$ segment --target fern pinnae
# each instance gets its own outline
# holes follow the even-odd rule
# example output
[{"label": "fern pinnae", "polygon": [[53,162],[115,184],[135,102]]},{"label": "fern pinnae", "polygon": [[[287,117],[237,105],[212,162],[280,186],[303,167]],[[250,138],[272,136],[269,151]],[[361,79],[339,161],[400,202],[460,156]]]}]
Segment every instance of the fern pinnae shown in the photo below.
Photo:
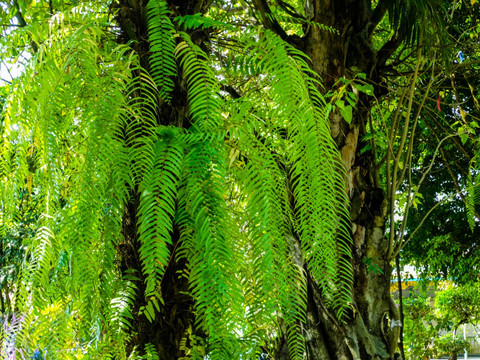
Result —
[{"label": "fern pinnae", "polygon": [[[262,254],[261,256],[255,255],[252,272],[254,287],[247,289],[247,296],[256,300],[248,306],[252,309],[248,316],[253,316],[254,323],[261,323],[260,319],[264,317],[263,321],[268,321],[275,312],[280,310],[281,306],[278,301],[279,295],[287,286],[284,269],[278,265],[282,263],[284,254],[281,250],[287,231],[283,217],[284,209],[281,208],[281,198],[286,197],[285,188],[281,182],[281,176],[276,164],[269,151],[251,134],[243,134],[239,139],[239,145],[248,159],[240,178],[246,198],[246,208],[248,216],[248,231],[253,254]],[[244,139],[243,143],[240,139]]]},{"label": "fern pinnae", "polygon": [[159,95],[153,80],[143,69],[139,68],[132,69],[140,74],[127,83],[128,92],[126,97],[129,99],[127,106],[128,112],[124,114],[125,122],[124,133],[125,131],[125,146],[128,150],[128,154],[130,166],[130,171],[133,176],[134,183],[137,185],[143,181],[144,172],[150,168],[154,157],[154,144],[157,137],[156,133],[157,127],[157,100]]},{"label": "fern pinnae", "polygon": [[234,252],[228,239],[231,226],[231,220],[225,202],[225,184],[227,165],[227,156],[224,142],[225,132],[222,128],[222,105],[218,83],[204,53],[198,46],[194,45],[187,34],[181,33],[183,40],[177,47],[176,54],[179,61],[189,89],[189,112],[193,125],[184,139],[188,149],[184,164],[184,182],[181,187],[180,202],[188,216],[182,216],[186,222],[179,225],[193,230],[191,240],[192,249],[188,253],[189,259],[189,278],[192,294],[196,303],[197,321],[206,331],[212,347],[211,358],[220,359],[224,350],[232,347],[234,325],[239,321],[242,312],[239,306],[241,302],[240,284],[234,274]]},{"label": "fern pinnae", "polygon": [[148,344],[145,344],[145,354],[142,358],[142,359],[149,360],[160,360],[160,358],[156,350],[154,345],[150,343],[146,343]]},{"label": "fern pinnae", "polygon": [[139,280],[130,276],[124,276],[117,291],[116,297],[111,298],[111,302],[112,310],[109,321],[113,324],[115,324],[114,328],[117,334],[126,333],[131,327],[130,321],[133,317],[132,310],[135,298],[137,287],[134,282]]},{"label": "fern pinnae", "polygon": [[[245,198],[240,200],[246,211],[242,221],[248,235],[245,252],[252,251],[253,259],[247,263],[246,276],[244,282],[247,310],[246,315],[251,328],[253,342],[264,330],[258,324],[275,322],[276,316],[281,316],[289,330],[288,337],[291,358],[301,359],[304,353],[304,345],[301,331],[301,323],[305,321],[305,309],[306,297],[305,278],[302,270],[292,257],[292,247],[294,243],[290,235],[290,206],[288,198],[286,177],[282,168],[284,163],[283,154],[284,141],[273,136],[277,126],[282,126],[283,120],[262,109],[264,102],[255,100],[255,95],[248,93],[254,100],[250,103],[240,102],[232,105],[232,114],[231,125],[238,134],[229,139],[238,149],[246,160],[239,163],[238,175],[236,179]],[[273,332],[280,331],[280,327],[268,329]],[[274,117],[274,121],[267,120],[269,115]],[[262,133],[262,141],[257,137]]]},{"label": "fern pinnae", "polygon": [[[23,297],[15,301],[29,319],[38,318],[31,327],[40,338],[33,340],[24,338],[25,352],[32,346],[43,348],[49,342],[52,356],[58,355],[57,350],[72,348],[66,341],[78,335],[93,342],[98,341],[104,312],[114,294],[106,291],[115,277],[114,257],[117,238],[106,233],[120,233],[121,211],[126,194],[132,186],[129,154],[126,150],[125,117],[138,110],[125,101],[130,79],[129,64],[126,47],[118,48],[118,53],[109,53],[109,38],[95,23],[80,27],[65,22],[59,25],[60,30],[42,44],[27,73],[35,71],[36,76],[28,77],[12,94],[23,101],[8,100],[15,104],[7,116],[23,113],[12,120],[19,132],[9,138],[20,147],[14,152],[20,168],[14,180],[25,186],[25,178],[33,179],[27,186],[37,187],[39,201],[38,211],[43,214],[29,256],[31,262],[21,275],[28,287],[22,290]],[[78,314],[83,321],[82,331],[76,335],[71,330],[72,319],[69,314]],[[34,161],[25,161],[31,152]],[[8,163],[3,169],[13,173]],[[115,181],[122,185],[112,190]],[[36,172],[32,178],[29,166]],[[27,298],[31,289],[33,298]],[[10,152],[13,146],[7,146]]]},{"label": "fern pinnae", "polygon": [[[339,313],[343,313],[347,308],[351,302],[350,292],[353,281],[353,270],[350,263],[351,253],[351,239],[349,219],[350,219],[349,212],[347,207],[348,201],[344,183],[346,176],[345,169],[341,158],[330,136],[330,128],[324,100],[319,91],[318,82],[314,76],[306,76],[306,83],[307,89],[313,104],[313,127],[312,132],[316,137],[315,141],[316,147],[322,151],[333,155],[324,162],[326,167],[330,168],[330,172],[321,171],[322,180],[327,186],[327,190],[332,195],[329,200],[336,204],[333,224],[335,224],[332,233],[336,241],[330,243],[329,250],[337,254],[336,260],[338,264],[331,264],[331,268],[336,270],[332,274],[332,278],[336,278],[339,285],[337,289],[333,294],[333,306]],[[307,74],[311,71],[305,63],[301,61],[303,72]],[[327,211],[327,218],[333,215]],[[324,141],[328,139],[331,141]],[[331,176],[324,176],[327,174]]]},{"label": "fern pinnae", "polygon": [[168,245],[171,244],[171,234],[173,230],[173,220],[177,195],[177,190],[183,159],[183,148],[178,138],[178,132],[172,128],[160,130],[155,146],[155,157],[150,171],[146,175],[139,188],[141,192],[138,216],[138,222],[140,249],[140,256],[143,266],[143,272],[146,276],[146,285],[145,296],[151,296],[159,284],[169,260],[170,252]]},{"label": "fern pinnae", "polygon": [[206,55],[197,45],[193,44],[189,36],[184,33],[179,33],[184,41],[177,45],[175,52],[176,57],[179,61],[185,76],[187,78],[189,91],[188,90],[189,108],[190,114],[194,126],[202,130],[202,132],[217,131],[221,121],[220,117],[222,105],[221,98],[219,92],[219,85],[212,70],[208,65]]},{"label": "fern pinnae", "polygon": [[474,168],[479,157],[479,154],[476,154],[471,164],[471,169],[468,176],[467,181],[467,186],[466,199],[465,203],[467,220],[471,231],[473,232],[475,225],[477,213],[476,208],[478,208],[478,204],[480,203],[480,192],[477,188],[480,184],[480,173],[474,174],[478,171]]},{"label": "fern pinnae", "polygon": [[[314,277],[326,291],[335,297],[345,298],[350,290],[343,286],[341,292],[333,295],[337,291],[328,284],[336,283],[339,273],[346,277],[351,270],[348,260],[347,246],[337,247],[337,241],[348,241],[349,237],[337,238],[338,233],[348,234],[348,225],[343,221],[336,221],[347,214],[345,192],[339,184],[343,184],[339,155],[331,138],[328,120],[323,111],[325,103],[318,90],[318,83],[305,60],[305,56],[273,34],[266,30],[261,46],[269,56],[259,56],[261,65],[272,77],[271,90],[274,94],[273,100],[278,104],[275,110],[276,117],[283,120],[288,131],[287,136],[291,147],[287,155],[290,166],[290,172],[296,203],[296,225],[305,259]],[[323,196],[316,196],[320,191]],[[338,204],[333,208],[331,204]]]},{"label": "fern pinnae", "polygon": [[[301,139],[292,138],[292,134],[300,133],[299,128],[302,124],[305,100],[299,96],[299,87],[301,80],[294,64],[286,51],[282,41],[267,32],[262,45],[267,46],[265,51],[269,56],[262,56],[261,60],[262,66],[267,72],[272,74],[271,89],[276,106],[274,110],[276,121],[289,130],[289,138],[294,148],[299,145],[293,144]],[[287,276],[283,288],[287,287],[290,291],[286,295],[280,296],[282,312],[287,330],[286,334],[290,356],[295,359],[303,359],[304,351],[304,343],[301,331],[301,323],[305,321],[305,307],[306,301],[305,278],[301,275],[302,271],[298,266],[302,267],[303,263],[297,264],[296,260],[291,257],[296,245],[296,239],[286,237],[282,245],[281,259],[289,259],[282,269]],[[304,179],[293,177],[297,183],[305,183]],[[305,294],[292,298],[289,294]],[[286,107],[286,104],[295,104],[295,107]],[[298,166],[292,159],[293,169]],[[305,193],[304,189],[300,190]]]},{"label": "fern pinnae", "polygon": [[149,60],[150,66],[150,73],[158,87],[160,96],[166,101],[169,102],[171,98],[170,93],[174,87],[174,83],[172,79],[177,74],[177,70],[174,53],[176,44],[174,36],[175,30],[168,16],[169,12],[166,1],[162,0],[150,0],[147,5],[148,28],[150,48],[151,55]]}]

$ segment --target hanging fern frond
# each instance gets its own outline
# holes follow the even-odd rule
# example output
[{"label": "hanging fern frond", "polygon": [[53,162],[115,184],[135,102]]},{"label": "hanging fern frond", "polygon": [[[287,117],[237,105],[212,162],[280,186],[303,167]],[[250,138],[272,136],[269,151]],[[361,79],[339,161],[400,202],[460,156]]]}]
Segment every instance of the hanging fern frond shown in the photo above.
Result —
[{"label": "hanging fern frond", "polygon": [[[229,222],[224,200],[226,195],[224,186],[225,156],[222,142],[211,142],[207,140],[189,144],[189,152],[186,157],[184,167],[186,172],[185,185],[180,189],[181,203],[188,213],[187,222],[179,224],[193,229],[191,242],[183,245],[189,245],[188,256],[190,273],[189,281],[196,304],[198,324],[208,332],[210,341],[214,352],[219,352],[217,357],[212,354],[212,359],[222,359],[222,349],[230,348],[225,346],[232,334],[233,328],[242,312],[239,308],[241,301],[240,287],[232,271],[235,257],[229,240],[230,236]],[[222,318],[221,324],[217,321]]]},{"label": "hanging fern frond", "polygon": [[152,343],[147,343],[145,346],[145,354],[142,358],[145,360],[160,360],[160,359],[156,350],[155,349],[154,345],[150,344]]},{"label": "hanging fern frond", "polygon": [[480,173],[475,169],[471,169],[477,173],[474,177],[470,172],[467,182],[466,210],[467,217],[468,223],[472,232],[474,231],[475,223],[477,221],[476,217],[478,206],[480,203],[480,191],[478,188],[480,185]]},{"label": "hanging fern frond", "polygon": [[[349,253],[350,241],[346,195],[343,188],[342,162],[330,135],[329,123],[325,110],[325,103],[318,90],[322,86],[307,65],[303,54],[290,47],[272,33],[267,32],[259,45],[252,45],[249,58],[245,57],[246,63],[239,68],[248,67],[249,61],[268,75],[268,94],[260,93],[258,104],[264,104],[270,101],[274,104],[263,117],[262,128],[252,127],[250,141],[255,144],[255,137],[262,133],[265,143],[264,158],[268,158],[272,152],[276,153],[275,161],[270,162],[273,166],[262,166],[270,171],[256,181],[264,185],[272,175],[272,169],[281,163],[284,169],[290,168],[287,174],[284,170],[284,183],[276,185],[275,189],[293,187],[295,214],[295,222],[302,250],[296,252],[305,257],[310,272],[323,288],[332,305],[341,315],[350,299],[350,289],[352,281]],[[287,336],[292,357],[303,358],[303,342],[301,334],[301,323],[304,319],[306,294],[302,288],[302,271],[296,273],[294,267],[295,259],[290,259],[292,268],[282,267],[281,274],[289,274],[285,283],[291,286],[289,293],[305,294],[295,299],[278,297],[287,323]],[[290,242],[283,239],[285,251],[278,258],[290,258],[297,241],[293,238]],[[252,146],[246,146],[240,150],[249,162],[262,164],[257,157],[252,158]],[[256,183],[252,178],[244,192],[258,194],[255,189],[250,190],[249,186]],[[275,204],[281,203],[281,196],[277,193],[274,197]],[[254,173],[258,176],[264,172],[257,168]],[[277,284],[278,288],[287,290],[288,286]],[[269,227],[264,233],[276,233]],[[283,209],[283,214],[290,204],[286,204]],[[296,265],[302,267],[302,259]],[[264,204],[266,200],[254,202]],[[261,214],[261,210],[257,210],[253,213]],[[259,91],[253,87],[254,94]],[[275,248],[280,248],[277,241]],[[260,194],[269,193],[264,190]],[[256,96],[249,93],[249,97]],[[251,122],[258,122],[258,118]],[[289,215],[282,215],[287,219]]]},{"label": "hanging fern frond", "polygon": [[[18,295],[17,307],[31,323],[25,324],[19,342],[27,353],[39,348],[48,348],[53,355],[75,347],[75,342],[81,340],[94,345],[101,340],[102,327],[108,325],[104,319],[114,294],[109,290],[118,280],[114,263],[117,243],[121,232],[121,214],[123,203],[131,186],[130,162],[123,133],[125,113],[129,113],[126,95],[131,76],[130,65],[136,60],[130,56],[131,50],[111,42],[96,22],[84,21],[79,26],[78,20],[79,12],[56,17],[52,23],[52,34],[40,47],[22,81],[12,90],[8,120],[18,131],[9,135],[7,149],[20,146],[15,157],[20,163],[8,185],[20,189],[26,186],[30,192],[35,191],[39,200],[37,210],[41,216],[40,226],[30,245],[29,264],[24,267],[21,276],[24,285]],[[71,327],[79,318],[84,325],[79,330]],[[12,169],[6,161],[3,169]],[[114,341],[123,341],[117,337]]]},{"label": "hanging fern frond", "polygon": [[393,0],[389,0],[385,3],[388,9],[389,19],[393,29],[399,34],[397,35],[406,39],[407,44],[410,44],[416,41],[420,33],[420,29],[425,27],[425,22],[427,21],[434,26],[438,28],[442,28],[439,26],[442,22],[442,17],[444,13],[444,3],[440,1],[424,0],[411,0],[402,2],[398,2]]},{"label": "hanging fern frond", "polygon": [[263,254],[260,258],[246,264],[253,270],[245,270],[253,280],[245,279],[246,299],[263,298],[262,306],[255,305],[255,300],[249,302],[248,318],[250,323],[266,321],[274,314],[282,313],[290,356],[295,359],[304,359],[305,346],[302,331],[306,309],[306,276],[303,267],[306,262],[310,274],[320,285],[330,305],[342,314],[350,300],[350,290],[352,282],[350,262],[350,241],[346,193],[343,187],[343,164],[331,137],[325,102],[319,91],[321,85],[316,76],[309,68],[304,55],[267,30],[258,39],[248,42],[246,55],[241,54],[230,69],[232,76],[258,76],[255,82],[250,80],[247,87],[241,89],[249,103],[243,99],[234,103],[229,112],[233,114],[231,132],[235,135],[230,138],[233,154],[239,153],[244,160],[238,163],[238,183],[242,184],[241,194],[248,213],[245,229],[248,233],[246,249],[252,248],[252,254]]},{"label": "hanging fern frond", "polygon": [[189,36],[184,33],[179,33],[184,41],[179,44],[175,50],[175,54],[180,63],[180,65],[188,82],[188,90],[189,110],[193,125],[200,131],[207,133],[216,133],[220,127],[221,123],[221,119],[222,101],[219,92],[219,85],[212,70],[207,64],[207,59],[205,53],[197,46],[193,44]]},{"label": "hanging fern frond", "polygon": [[[246,315],[249,324],[275,323],[278,313],[282,311],[282,317],[289,330],[290,352],[293,358],[301,358],[304,352],[301,325],[304,320],[306,295],[305,280],[302,269],[292,260],[292,248],[293,244],[290,240],[290,232],[293,216],[291,212],[288,197],[287,177],[281,167],[283,163],[282,155],[272,153],[274,138],[260,142],[255,134],[268,133],[259,119],[262,110],[252,104],[243,101],[232,106],[233,117],[231,121],[237,133],[230,140],[247,160],[246,164],[240,165],[236,181],[242,186],[239,192],[243,195],[240,202],[247,213],[238,217],[247,235],[244,253],[251,254],[246,261],[246,276],[244,281],[245,295],[248,310]],[[269,333],[275,331],[281,332],[283,329],[272,327],[268,329],[254,328],[253,338],[258,342]]]},{"label": "hanging fern frond", "polygon": [[132,310],[134,304],[135,296],[137,289],[137,287],[134,282],[139,280],[131,275],[123,277],[125,278],[118,291],[117,297],[113,297],[111,301],[112,309],[112,314],[110,320],[112,322],[115,324],[114,328],[117,333],[126,333],[131,327],[131,320],[133,319]]},{"label": "hanging fern frond", "polygon": [[[297,227],[303,252],[311,272],[327,294],[330,293],[333,298],[339,296],[343,299],[348,298],[348,283],[337,292],[337,279],[343,279],[341,275],[348,276],[346,280],[351,282],[351,269],[349,259],[349,236],[347,200],[343,186],[343,164],[330,134],[329,123],[325,109],[325,103],[318,89],[320,85],[306,63],[304,55],[269,32],[264,39],[275,56],[265,57],[265,66],[275,75],[272,89],[280,104],[286,104],[277,110],[277,116],[285,118],[288,113],[288,137],[292,145],[287,155],[291,166],[290,175],[296,204],[295,208]],[[334,208],[331,204],[338,204]]]},{"label": "hanging fern frond", "polygon": [[157,111],[154,105],[159,95],[153,80],[145,71],[140,68],[133,69],[139,72],[139,75],[131,80],[128,84],[127,98],[129,99],[123,115],[124,126],[121,129],[121,133],[127,153],[129,173],[134,181],[130,183],[131,188],[135,185],[139,185],[143,180],[144,174],[151,166],[154,160],[154,145],[157,134]]},{"label": "hanging fern frond", "polygon": [[177,75],[177,67],[175,61],[174,53],[176,44],[174,36],[175,30],[173,25],[168,17],[170,13],[164,0],[150,0],[147,5],[148,24],[148,28],[150,47],[150,73],[155,82],[158,87],[160,95],[165,101],[169,102],[171,98],[170,93],[174,86],[172,78]]},{"label": "hanging fern frond", "polygon": [[[344,207],[341,162],[331,139],[319,83],[303,55],[270,32],[246,31],[241,40],[248,40],[244,53],[232,61],[231,74],[242,80],[242,100],[227,102],[218,82],[217,67],[187,33],[175,33],[165,1],[149,0],[147,10],[150,49],[148,69],[141,69],[140,62],[127,46],[118,46],[97,22],[77,18],[82,14],[55,16],[50,36],[42,42],[24,81],[12,92],[6,114],[9,134],[4,140],[0,176],[7,177],[1,195],[23,188],[38,193],[41,219],[30,245],[28,260],[18,287],[25,296],[32,288],[32,295],[18,298],[18,307],[31,322],[19,336],[19,341],[30,353],[36,346],[56,354],[77,344],[93,358],[159,358],[160,348],[152,342],[134,349],[135,334],[142,335],[141,323],[146,319],[157,324],[167,318],[154,315],[172,306],[165,297],[172,276],[185,276],[188,280],[188,303],[192,323],[185,324],[183,351],[191,350],[192,357],[216,359],[251,358],[258,348],[285,331],[291,359],[302,359],[306,355],[302,327],[306,321],[307,275],[319,282],[335,307],[342,308],[349,284],[347,213]],[[187,29],[203,27],[236,30],[228,24],[195,16],[178,18],[179,25]],[[189,101],[168,108],[174,86]],[[8,219],[14,209],[15,201],[2,203],[2,215]],[[176,123],[180,116],[186,128],[159,125]],[[132,260],[124,246],[133,248]],[[64,334],[57,338],[49,330]]]},{"label": "hanging fern frond", "polygon": [[[184,183],[180,190],[180,204],[185,215],[181,216],[181,227],[193,229],[192,237],[187,238],[192,242],[183,244],[189,246],[188,255],[190,275],[189,280],[196,306],[198,324],[207,331],[212,349],[210,356],[214,359],[223,359],[235,347],[228,343],[232,340],[234,327],[242,313],[240,285],[232,270],[235,258],[230,239],[231,226],[225,205],[226,189],[225,183],[226,175],[226,152],[224,144],[225,133],[222,129],[222,105],[218,84],[204,54],[198,46],[194,45],[186,34],[181,34],[184,41],[178,45],[176,53],[188,83],[189,95],[189,108],[193,126],[190,132],[185,138],[188,149],[184,164]],[[217,320],[222,317],[221,325]]]},{"label": "hanging fern frond", "polygon": [[143,181],[138,188],[141,193],[138,214],[138,225],[140,248],[140,255],[143,265],[143,272],[146,277],[146,288],[145,293],[147,297],[152,296],[160,282],[169,260],[170,254],[168,246],[171,242],[171,235],[173,231],[173,217],[177,195],[178,182],[180,177],[183,153],[183,148],[179,138],[179,132],[172,128],[166,128],[158,130],[158,138],[154,146],[154,158],[150,170],[146,169]]}]

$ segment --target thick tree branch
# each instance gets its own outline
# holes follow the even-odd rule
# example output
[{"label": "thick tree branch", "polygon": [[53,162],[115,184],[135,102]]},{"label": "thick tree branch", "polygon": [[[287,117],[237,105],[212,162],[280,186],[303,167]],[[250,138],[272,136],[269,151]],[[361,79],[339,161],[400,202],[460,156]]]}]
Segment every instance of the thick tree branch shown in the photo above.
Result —
[{"label": "thick tree branch", "polygon": [[233,87],[229,85],[223,84],[221,86],[221,90],[222,90],[226,92],[231,95],[233,99],[237,99],[242,97],[242,95]]},{"label": "thick tree branch", "polygon": [[306,20],[305,17],[300,14],[294,7],[287,3],[281,0],[276,0],[276,2],[286,13],[294,18],[300,19],[305,21]]},{"label": "thick tree branch", "polygon": [[28,25],[27,24],[21,12],[20,13],[20,8],[17,0],[14,0],[13,3],[14,8],[16,9],[16,13],[15,16],[17,20],[20,27],[24,27]]},{"label": "thick tree branch", "polygon": [[370,22],[373,26],[369,29],[368,36],[372,35],[373,31],[376,27],[381,21],[385,15],[387,11],[387,7],[386,2],[385,0],[380,0],[377,5],[373,11]]},{"label": "thick tree branch", "polygon": [[[21,27],[26,27],[27,25],[25,19],[20,10],[20,7],[17,0],[14,0],[13,2],[13,6],[16,10],[16,12],[15,16],[18,22],[18,26]],[[36,43],[32,40],[31,39],[30,43],[34,53],[35,53],[38,51],[38,47]]]},{"label": "thick tree branch", "polygon": [[400,36],[396,34],[382,46],[382,48],[378,51],[377,56],[378,61],[377,64],[379,67],[383,67],[392,54],[393,54],[404,41],[404,37]]},{"label": "thick tree branch", "polygon": [[265,0],[252,0],[253,3],[256,10],[260,15],[262,23],[264,27],[274,32],[278,35],[284,40],[287,40],[288,36],[284,30],[280,25],[273,15],[270,8]]}]

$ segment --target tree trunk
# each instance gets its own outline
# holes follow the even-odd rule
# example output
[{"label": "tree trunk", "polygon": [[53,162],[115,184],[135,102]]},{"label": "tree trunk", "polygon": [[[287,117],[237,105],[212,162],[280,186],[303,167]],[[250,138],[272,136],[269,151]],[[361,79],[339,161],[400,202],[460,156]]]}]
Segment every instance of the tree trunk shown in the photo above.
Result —
[{"label": "tree trunk", "polygon": [[392,357],[397,346],[399,328],[391,320],[399,321],[399,314],[390,294],[390,281],[392,269],[387,254],[387,242],[384,235],[387,216],[387,203],[383,191],[375,186],[372,171],[374,165],[371,153],[359,154],[359,138],[364,135],[364,125],[369,113],[366,109],[359,109],[354,122],[343,132],[347,135],[339,141],[341,134],[336,137],[340,145],[340,150],[347,172],[347,189],[350,200],[350,210],[353,240],[352,249],[354,277],[352,312],[344,324],[340,323],[332,312],[323,304],[321,294],[313,280],[309,276],[308,320],[306,332],[319,333],[318,338],[323,337],[328,356],[317,351],[318,346],[311,346],[306,336],[309,359],[388,359]]},{"label": "tree trunk", "polygon": [[[387,211],[387,203],[382,190],[373,186],[367,164],[372,159],[368,156],[359,156],[357,147],[359,135],[358,125],[352,124],[340,149],[347,169],[351,211],[353,241],[352,248],[354,276],[351,311],[343,321],[339,321],[333,311],[324,303],[321,292],[313,278],[307,274],[308,288],[307,321],[303,334],[306,342],[306,360],[320,360],[389,359],[393,357],[397,345],[400,328],[398,327],[399,313],[390,294],[390,278],[392,270],[387,254],[387,242],[384,236]],[[275,355],[276,360],[290,359],[284,345]],[[304,268],[309,268],[305,263]]]},{"label": "tree trunk", "polygon": [[[193,341],[198,345],[204,335],[195,329],[194,303],[192,297],[188,295],[188,281],[184,273],[186,269],[186,261],[177,259],[176,252],[180,236],[177,228],[173,230],[170,251],[171,256],[160,285],[160,293],[165,303],[160,305],[160,311],[156,311],[155,318],[152,323],[139,310],[147,305],[148,301],[145,297],[145,279],[141,270],[143,266],[139,254],[140,245],[138,241],[137,218],[139,203],[138,192],[132,192],[129,204],[125,208],[123,216],[123,232],[124,238],[118,249],[122,273],[134,271],[133,275],[139,280],[135,282],[137,289],[134,305],[132,309],[132,336],[128,345],[127,354],[136,349],[141,354],[145,354],[145,345],[151,343],[162,360],[176,360],[186,355],[185,350],[192,347]],[[142,0],[138,1],[121,0],[111,6],[117,11],[116,19],[122,31],[119,37],[119,42],[127,43],[133,41],[131,45],[138,55],[142,66],[145,70],[149,72],[149,46],[148,41],[146,1]],[[187,112],[187,95],[184,88],[181,84],[181,77],[179,76],[174,80],[175,84],[171,103],[160,104],[160,109],[157,121],[159,125],[189,126],[189,120],[186,116]],[[168,4],[173,16],[181,16],[203,12],[203,0],[170,0]]]},{"label": "tree trunk", "polygon": [[[145,295],[145,280],[141,270],[142,264],[139,255],[139,247],[136,223],[137,202],[132,202],[126,207],[123,219],[124,240],[119,247],[119,254],[121,258],[121,271],[125,274],[129,270],[134,270],[134,276],[139,279],[135,283],[137,291],[132,312],[134,318],[131,322],[132,326],[132,337],[128,345],[127,354],[135,348],[142,354],[147,343],[152,344],[162,360],[177,360],[185,355],[181,342],[184,337],[191,342],[195,334],[194,321],[193,300],[188,294],[188,283],[186,277],[181,275],[185,268],[185,262],[176,260],[174,251],[178,244],[179,236],[178,230],[173,232],[172,239],[172,255],[161,284],[161,293],[165,303],[160,306],[160,311],[156,313],[154,321],[150,322],[145,315],[141,314],[140,309],[148,304]],[[187,348],[190,343],[186,343]]]},{"label": "tree trunk", "polygon": [[[319,360],[392,359],[396,349],[400,331],[399,312],[390,294],[391,259],[387,258],[388,242],[385,236],[385,226],[387,218],[387,199],[377,180],[374,155],[370,150],[360,154],[361,145],[360,140],[365,134],[370,114],[369,99],[361,93],[350,125],[337,112],[331,115],[331,133],[338,146],[347,173],[346,188],[350,202],[352,245],[352,261],[354,276],[351,311],[345,319],[339,321],[334,313],[323,301],[321,292],[312,276],[307,276],[308,287],[307,323],[304,329],[306,345],[306,360]],[[366,74],[373,83],[379,83],[376,73],[377,59],[369,34],[369,24],[372,14],[370,1],[343,1],[315,0],[315,21],[337,29],[335,34],[313,26],[303,39],[303,50],[311,60],[311,65],[322,78],[326,91],[331,89],[340,77],[353,77],[348,69],[353,68]],[[275,355],[276,360],[290,359],[284,344]]]}]

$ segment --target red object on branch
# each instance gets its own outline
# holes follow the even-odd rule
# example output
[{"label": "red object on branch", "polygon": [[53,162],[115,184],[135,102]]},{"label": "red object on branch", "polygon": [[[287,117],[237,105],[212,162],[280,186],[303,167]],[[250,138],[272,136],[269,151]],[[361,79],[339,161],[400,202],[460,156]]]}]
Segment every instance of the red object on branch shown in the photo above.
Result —
[{"label": "red object on branch", "polygon": [[440,102],[440,95],[438,95],[437,100],[437,105],[438,111],[441,111]]}]

